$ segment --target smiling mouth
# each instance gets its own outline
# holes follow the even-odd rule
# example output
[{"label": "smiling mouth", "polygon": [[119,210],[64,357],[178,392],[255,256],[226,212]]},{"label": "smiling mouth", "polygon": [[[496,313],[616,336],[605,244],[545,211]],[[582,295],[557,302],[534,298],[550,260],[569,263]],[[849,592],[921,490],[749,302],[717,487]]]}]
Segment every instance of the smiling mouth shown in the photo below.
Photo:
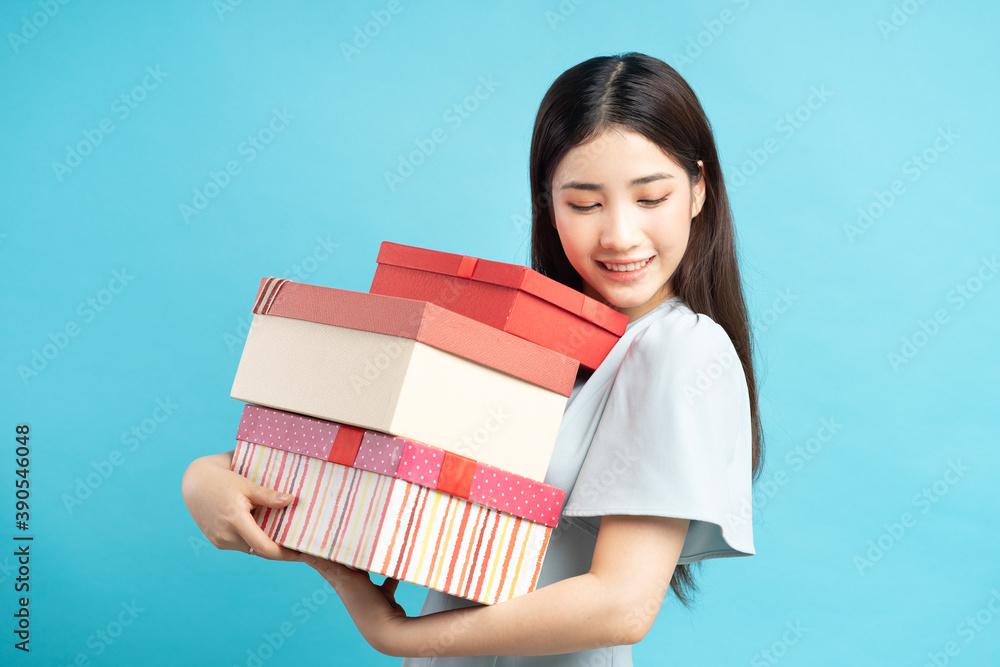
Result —
[{"label": "smiling mouth", "polygon": [[601,261],[597,262],[600,264],[606,269],[613,272],[628,272],[640,269],[646,266],[653,257],[650,257],[643,260],[625,263],[610,263]]}]

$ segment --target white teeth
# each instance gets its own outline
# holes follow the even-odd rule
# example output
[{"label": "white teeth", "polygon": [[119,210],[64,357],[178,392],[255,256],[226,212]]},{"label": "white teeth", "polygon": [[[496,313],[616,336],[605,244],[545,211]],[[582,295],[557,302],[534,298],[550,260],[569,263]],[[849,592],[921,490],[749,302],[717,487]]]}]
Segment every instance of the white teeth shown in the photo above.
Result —
[{"label": "white teeth", "polygon": [[626,264],[609,264],[602,262],[603,265],[609,270],[616,272],[624,272],[633,271],[643,267],[649,262],[651,258],[648,258],[642,262],[638,262]]}]

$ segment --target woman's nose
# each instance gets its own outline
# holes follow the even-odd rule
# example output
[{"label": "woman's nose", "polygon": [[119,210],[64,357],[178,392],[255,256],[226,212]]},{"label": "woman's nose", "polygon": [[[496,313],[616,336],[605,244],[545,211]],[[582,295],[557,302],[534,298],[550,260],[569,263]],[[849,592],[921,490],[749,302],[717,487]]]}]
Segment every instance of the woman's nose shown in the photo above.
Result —
[{"label": "woman's nose", "polygon": [[600,239],[601,246],[606,249],[617,252],[624,252],[639,245],[641,241],[641,231],[640,222],[634,212],[628,210],[620,206],[613,207],[609,206],[605,211]]}]

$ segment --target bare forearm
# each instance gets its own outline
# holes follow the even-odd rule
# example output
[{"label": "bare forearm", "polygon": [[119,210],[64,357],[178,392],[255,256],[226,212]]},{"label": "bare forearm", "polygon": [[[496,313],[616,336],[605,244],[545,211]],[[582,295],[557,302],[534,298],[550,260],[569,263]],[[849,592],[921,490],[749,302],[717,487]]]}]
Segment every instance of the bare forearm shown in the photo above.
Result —
[{"label": "bare forearm", "polygon": [[688,520],[656,517],[610,516],[603,518],[590,573],[563,580],[500,604],[451,610],[414,618],[408,617],[394,600],[395,580],[388,579],[380,588],[372,584],[367,573],[312,557],[304,558],[335,588],[365,639],[379,652],[400,656],[550,655],[639,642],[651,627],[667,590],[687,532]]},{"label": "bare forearm", "polygon": [[631,642],[633,636],[627,623],[627,613],[621,608],[620,597],[593,573],[567,579],[537,590],[529,594],[494,606],[466,608],[404,620],[398,629],[398,646],[385,647],[394,655],[418,655],[455,656],[478,655],[546,655],[584,650]]}]

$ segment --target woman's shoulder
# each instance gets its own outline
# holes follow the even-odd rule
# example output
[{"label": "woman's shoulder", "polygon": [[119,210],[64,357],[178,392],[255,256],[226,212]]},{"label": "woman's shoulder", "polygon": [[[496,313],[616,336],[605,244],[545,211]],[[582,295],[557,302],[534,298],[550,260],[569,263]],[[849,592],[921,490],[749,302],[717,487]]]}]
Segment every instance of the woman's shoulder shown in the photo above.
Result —
[{"label": "woman's shoulder", "polygon": [[687,304],[675,297],[647,314],[649,321],[636,320],[636,324],[644,325],[634,338],[625,356],[641,364],[662,364],[669,361],[675,366],[702,366],[713,361],[725,360],[727,363],[738,359],[734,344],[723,327],[708,315],[694,312]]}]

